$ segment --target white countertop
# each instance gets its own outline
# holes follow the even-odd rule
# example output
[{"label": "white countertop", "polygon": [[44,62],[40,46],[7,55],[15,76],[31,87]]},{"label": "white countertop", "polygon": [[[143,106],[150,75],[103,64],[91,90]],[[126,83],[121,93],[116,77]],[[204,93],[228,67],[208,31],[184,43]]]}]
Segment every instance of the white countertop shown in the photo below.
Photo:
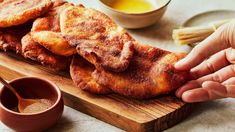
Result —
[{"label": "white countertop", "polygon": [[[170,4],[166,13],[161,21],[154,26],[140,30],[129,31],[136,39],[143,43],[151,44],[161,48],[173,51],[186,51],[190,48],[186,46],[179,46],[175,45],[171,39],[171,33],[172,29],[181,25],[184,21],[193,16],[199,13],[212,10],[225,9],[231,9],[235,10],[235,5],[234,0],[172,0]],[[168,132],[175,132],[179,131],[188,132],[196,132],[200,131],[213,132],[231,132],[235,131],[235,99],[221,99],[223,100],[218,100],[200,104],[191,115],[187,119],[175,126],[165,131]],[[52,131],[59,132],[57,131],[80,132],[104,132],[108,131],[117,132],[122,131],[120,129],[103,122],[70,108],[65,106],[65,109],[62,118],[58,124],[52,128],[46,131]],[[83,3],[85,6],[90,7],[99,8],[97,4],[97,0],[69,0],[78,3]],[[12,131],[1,123],[0,124],[0,131],[5,132]]]}]

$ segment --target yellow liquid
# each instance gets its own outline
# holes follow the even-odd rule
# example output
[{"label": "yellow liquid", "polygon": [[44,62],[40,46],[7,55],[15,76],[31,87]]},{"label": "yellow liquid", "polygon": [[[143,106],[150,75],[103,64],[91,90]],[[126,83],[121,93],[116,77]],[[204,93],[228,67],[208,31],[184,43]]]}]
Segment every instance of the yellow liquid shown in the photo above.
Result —
[{"label": "yellow liquid", "polygon": [[154,7],[151,3],[146,0],[113,0],[113,1],[110,6],[111,7],[119,11],[125,12],[128,13],[141,13],[150,11],[154,9]]}]

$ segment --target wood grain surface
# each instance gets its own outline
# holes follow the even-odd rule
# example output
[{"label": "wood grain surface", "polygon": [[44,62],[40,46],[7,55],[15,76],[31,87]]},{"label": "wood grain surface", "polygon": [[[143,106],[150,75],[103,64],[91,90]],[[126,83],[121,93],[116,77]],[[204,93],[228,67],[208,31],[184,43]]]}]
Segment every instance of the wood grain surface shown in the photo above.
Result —
[{"label": "wood grain surface", "polygon": [[66,105],[106,122],[127,131],[143,132],[148,131],[161,131],[170,127],[176,124],[185,118],[191,113],[194,104],[186,104],[172,95],[164,96],[156,98],[149,100],[136,100],[127,98],[114,94],[104,96],[94,95],[83,91],[79,88],[75,87],[70,77],[68,72],[56,72],[44,67],[39,64],[25,59],[19,56],[12,53],[5,53],[0,50],[0,75],[4,77],[5,79],[10,80],[20,77],[27,76],[32,76],[39,77],[50,80],[55,83],[60,88],[63,93],[64,100]]}]

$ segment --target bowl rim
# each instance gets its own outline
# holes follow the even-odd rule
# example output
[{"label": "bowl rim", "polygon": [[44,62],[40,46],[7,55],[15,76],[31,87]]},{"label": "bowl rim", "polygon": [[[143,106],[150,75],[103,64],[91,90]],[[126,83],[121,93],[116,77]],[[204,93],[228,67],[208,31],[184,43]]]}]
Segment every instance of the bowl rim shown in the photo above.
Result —
[{"label": "bowl rim", "polygon": [[155,12],[164,8],[172,1],[170,0],[168,0],[166,3],[155,9],[150,11],[139,13],[128,13],[120,11],[110,7],[111,6],[106,5],[102,0],[98,0],[99,3],[106,8],[110,10],[115,12],[116,13],[124,15],[134,15],[132,16],[138,15],[136,16],[141,15],[145,15],[155,13]]},{"label": "bowl rim", "polygon": [[[39,112],[31,113],[22,113],[13,111],[5,107],[1,102],[0,100],[0,107],[6,111],[12,114],[14,114],[20,116],[27,116],[40,115],[48,112],[49,111],[50,111],[55,108],[62,98],[62,94],[59,88],[56,84],[51,81],[37,77],[29,77],[25,76],[27,77],[21,77],[14,79],[8,82],[10,83],[10,84],[16,81],[20,81],[26,79],[34,79],[46,82],[47,83],[53,87],[55,89],[58,96],[55,102],[52,106],[45,110]],[[5,86],[3,86],[0,90],[0,94],[1,94]]]}]

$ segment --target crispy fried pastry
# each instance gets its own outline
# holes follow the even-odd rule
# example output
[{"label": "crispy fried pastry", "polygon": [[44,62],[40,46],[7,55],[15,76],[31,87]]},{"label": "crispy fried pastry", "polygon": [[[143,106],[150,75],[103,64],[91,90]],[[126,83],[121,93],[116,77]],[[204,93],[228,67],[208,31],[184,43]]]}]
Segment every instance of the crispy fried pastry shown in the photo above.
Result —
[{"label": "crispy fried pastry", "polygon": [[[67,3],[62,0],[4,0],[0,0],[0,49],[7,50],[13,50],[20,53],[26,58],[37,61],[55,70],[63,70],[68,69],[70,64],[70,72],[73,82],[80,88],[91,93],[101,94],[105,94],[113,92],[129,97],[143,99],[154,97],[162,94],[166,94],[174,90],[187,81],[189,75],[187,71],[176,71],[173,66],[175,62],[184,57],[184,55],[173,53],[149,46],[139,44],[122,28],[117,25],[107,16],[100,12],[93,9],[85,8],[81,5],[77,6]],[[44,14],[42,18],[35,19],[30,33],[29,28],[19,25],[33,19]],[[74,56],[71,64],[70,56],[76,53],[80,54]]]},{"label": "crispy fried pastry", "polygon": [[42,46],[35,42],[33,40],[30,34],[26,34],[22,39],[22,53],[25,58],[29,58],[29,59],[37,61],[41,63],[46,66],[50,67],[51,69],[58,70],[65,70],[69,68],[70,60],[70,58],[56,55],[52,53],[46,49]]},{"label": "crispy fried pastry", "polygon": [[96,10],[82,7],[83,6],[74,6],[66,9],[61,13],[60,22],[62,35],[66,38],[70,45],[76,46],[78,54],[79,54],[91,63],[98,67],[102,67],[107,70],[118,72],[124,71],[128,66],[133,54],[133,40],[125,30],[114,23],[109,17],[102,13]]},{"label": "crispy fried pastry", "polygon": [[188,78],[188,72],[182,72],[177,71],[173,68],[173,64],[184,56],[183,54],[177,54],[173,53],[149,46],[145,46],[136,44],[135,47],[135,52],[133,57],[127,70],[123,72],[118,73],[105,70],[101,69],[96,69],[96,71],[92,74],[99,84],[109,87],[112,91],[129,97],[141,99],[154,97],[159,95],[166,94],[174,90],[183,84]]},{"label": "crispy fried pastry", "polygon": [[11,27],[9,26],[19,25],[24,23],[31,19],[35,18],[43,14],[49,10],[52,6],[54,4],[50,1],[52,0],[4,0],[0,5],[0,28]]},{"label": "crispy fried pastry", "polygon": [[34,32],[37,31],[47,31],[60,32],[60,13],[67,8],[71,6],[73,6],[73,4],[69,3],[64,3],[60,5],[50,9],[43,17],[39,18],[36,19],[33,23],[32,30],[30,30]]},{"label": "crispy fried pastry", "polygon": [[21,46],[20,39],[15,35],[11,33],[4,33],[0,31],[0,49],[5,51],[12,50],[10,51],[15,51],[17,53],[21,53]]},{"label": "crispy fried pastry", "polygon": [[32,23],[30,22],[27,23],[22,25],[10,27],[8,28],[4,28],[0,29],[0,49],[6,51],[10,50],[11,51],[15,51],[15,52],[20,54],[21,52],[21,38],[30,31]]},{"label": "crispy fried pastry", "polygon": [[111,92],[111,90],[110,89],[103,86],[99,84],[92,78],[92,74],[95,69],[95,67],[90,63],[81,57],[77,55],[75,55],[70,66],[70,74],[76,86],[86,91],[97,94],[106,94]]},{"label": "crispy fried pastry", "polygon": [[36,19],[33,24],[31,35],[34,41],[38,43],[47,49],[55,54],[63,56],[70,56],[76,53],[76,49],[74,47],[70,46],[68,42],[64,38],[61,34],[60,31],[60,13],[67,8],[74,5],[67,3],[61,5],[51,9],[44,17]]},{"label": "crispy fried pastry", "polygon": [[31,34],[34,41],[35,41],[50,51],[57,55],[66,56],[70,56],[76,53],[76,49],[75,48],[70,46],[67,41],[62,37],[60,33],[53,32],[49,31],[41,31],[39,32],[32,32],[32,34]]}]

